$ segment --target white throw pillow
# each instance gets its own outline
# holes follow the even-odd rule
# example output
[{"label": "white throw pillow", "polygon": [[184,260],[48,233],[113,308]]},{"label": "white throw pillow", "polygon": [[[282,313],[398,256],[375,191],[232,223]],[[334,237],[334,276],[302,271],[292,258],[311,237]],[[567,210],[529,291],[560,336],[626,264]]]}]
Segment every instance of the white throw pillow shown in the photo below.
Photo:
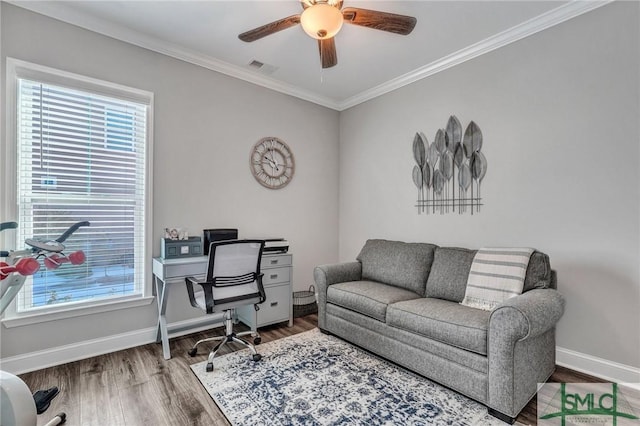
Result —
[{"label": "white throw pillow", "polygon": [[535,250],[531,248],[481,248],[475,255],[469,274],[465,296],[460,304],[479,309],[492,310],[506,299],[522,294],[526,272],[531,255]]}]

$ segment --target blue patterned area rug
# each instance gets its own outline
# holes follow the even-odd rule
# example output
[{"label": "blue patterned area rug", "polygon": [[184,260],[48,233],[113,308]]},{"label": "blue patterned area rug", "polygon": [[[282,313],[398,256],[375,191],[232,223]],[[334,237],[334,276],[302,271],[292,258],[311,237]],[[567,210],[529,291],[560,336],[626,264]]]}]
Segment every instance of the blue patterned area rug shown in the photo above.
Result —
[{"label": "blue patterned area rug", "polygon": [[214,372],[205,372],[206,361],[191,365],[192,370],[230,422],[234,425],[411,425],[504,426],[504,423],[487,414],[486,407],[461,395],[353,346],[338,338],[322,334],[316,329],[261,345],[257,348],[263,357],[261,361],[254,362],[246,349],[214,358]]}]

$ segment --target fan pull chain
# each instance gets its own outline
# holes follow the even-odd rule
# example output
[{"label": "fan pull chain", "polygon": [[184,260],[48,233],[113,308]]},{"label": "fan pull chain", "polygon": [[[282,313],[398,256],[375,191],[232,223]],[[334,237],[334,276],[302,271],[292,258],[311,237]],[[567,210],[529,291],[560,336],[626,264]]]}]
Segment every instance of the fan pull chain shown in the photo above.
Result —
[{"label": "fan pull chain", "polygon": [[320,83],[323,84],[323,80],[324,68],[322,65],[324,62],[323,51],[322,47],[320,50],[320,61],[321,65],[320,74]]}]

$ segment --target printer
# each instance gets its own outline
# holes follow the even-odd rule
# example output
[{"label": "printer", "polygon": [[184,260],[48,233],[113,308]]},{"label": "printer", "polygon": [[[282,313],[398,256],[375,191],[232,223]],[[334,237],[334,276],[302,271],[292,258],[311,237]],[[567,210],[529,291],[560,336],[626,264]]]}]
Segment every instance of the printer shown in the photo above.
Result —
[{"label": "printer", "polygon": [[271,239],[265,239],[265,245],[263,251],[265,253],[287,253],[288,251],[289,245],[288,241],[283,238],[275,238]]}]

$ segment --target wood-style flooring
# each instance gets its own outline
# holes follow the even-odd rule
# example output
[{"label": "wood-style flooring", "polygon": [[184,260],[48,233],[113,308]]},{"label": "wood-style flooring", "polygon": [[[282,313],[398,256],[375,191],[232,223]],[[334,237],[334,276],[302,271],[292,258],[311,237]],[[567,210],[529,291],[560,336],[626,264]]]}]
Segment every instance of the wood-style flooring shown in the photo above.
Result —
[{"label": "wood-style flooring", "polygon": [[[60,392],[46,412],[38,417],[38,426],[44,425],[57,412],[66,412],[68,426],[131,426],[146,425],[161,426],[230,425],[189,368],[191,364],[205,360],[209,351],[206,344],[200,347],[198,355],[192,359],[186,353],[196,341],[202,338],[224,333],[223,327],[205,332],[192,334],[170,340],[172,358],[168,361],[163,358],[161,344],[150,344],[20,375],[32,391],[58,385]],[[317,326],[317,314],[295,319],[293,327],[289,327],[284,323],[259,329],[264,343],[312,329]],[[559,366],[550,380],[556,382],[595,382],[600,380]],[[534,398],[516,420],[523,424],[536,424],[536,402]],[[230,351],[228,344],[220,353]]]}]

